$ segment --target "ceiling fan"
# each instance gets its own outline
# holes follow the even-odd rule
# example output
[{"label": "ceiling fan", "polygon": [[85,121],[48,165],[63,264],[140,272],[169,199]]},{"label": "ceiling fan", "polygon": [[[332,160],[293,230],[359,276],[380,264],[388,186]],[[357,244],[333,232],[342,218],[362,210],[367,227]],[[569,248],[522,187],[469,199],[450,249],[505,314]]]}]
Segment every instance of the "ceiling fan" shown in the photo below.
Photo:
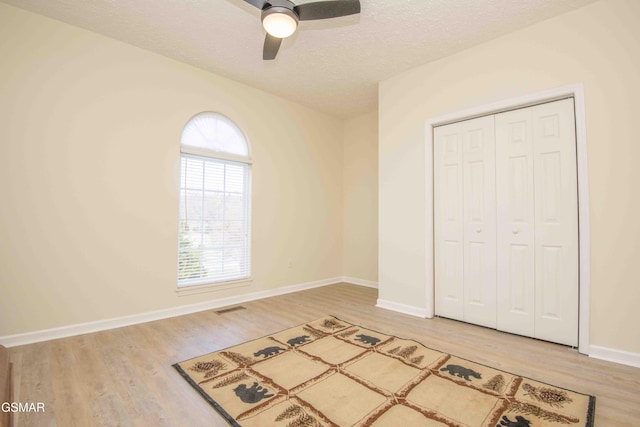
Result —
[{"label": "ceiling fan", "polygon": [[263,60],[271,60],[275,59],[283,38],[290,36],[295,32],[299,21],[326,19],[350,15],[360,13],[360,0],[330,0],[310,2],[297,5],[289,0],[244,0],[248,3],[256,7],[262,11],[261,19],[264,28],[267,32],[263,49]]}]

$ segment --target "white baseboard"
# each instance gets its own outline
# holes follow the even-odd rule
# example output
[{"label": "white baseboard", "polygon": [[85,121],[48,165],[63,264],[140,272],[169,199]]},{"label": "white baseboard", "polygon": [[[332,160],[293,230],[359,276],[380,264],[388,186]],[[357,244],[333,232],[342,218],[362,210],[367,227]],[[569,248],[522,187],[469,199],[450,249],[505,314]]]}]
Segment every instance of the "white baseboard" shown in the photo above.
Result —
[{"label": "white baseboard", "polygon": [[348,283],[377,289],[378,287],[378,282],[371,281],[347,276],[343,276],[341,281]]},{"label": "white baseboard", "polygon": [[598,359],[640,368],[640,354],[598,346],[592,345],[589,348],[589,356]]},{"label": "white baseboard", "polygon": [[[6,347],[11,347],[62,338],[116,328],[204,311],[266,298],[315,288],[344,282],[345,277],[336,277],[327,279],[294,285],[263,291],[248,293],[230,297],[215,299],[199,303],[174,307],[166,309],[84,323],[0,337],[0,343]],[[353,283],[358,285],[361,283]]]},{"label": "white baseboard", "polygon": [[427,318],[428,314],[426,309],[409,305],[399,303],[381,299],[377,299],[376,307],[398,312],[409,315],[423,318]]}]

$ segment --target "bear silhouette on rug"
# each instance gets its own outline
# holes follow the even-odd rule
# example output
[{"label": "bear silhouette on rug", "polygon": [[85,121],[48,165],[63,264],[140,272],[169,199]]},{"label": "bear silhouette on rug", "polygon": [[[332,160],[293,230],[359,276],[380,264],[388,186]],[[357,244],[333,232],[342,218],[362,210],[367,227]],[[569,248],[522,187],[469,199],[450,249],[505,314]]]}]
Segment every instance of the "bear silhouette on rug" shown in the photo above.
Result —
[{"label": "bear silhouette on rug", "polygon": [[356,334],[356,341],[359,341],[373,346],[377,344],[380,340],[380,339],[366,335],[362,334],[358,334],[357,336]]},{"label": "bear silhouette on rug", "polygon": [[516,420],[515,422],[510,420],[510,419],[505,416],[503,416],[501,422],[500,420],[500,424],[496,425],[496,427],[530,427],[530,421],[521,416],[516,416]]},{"label": "bear silhouette on rug", "polygon": [[252,386],[248,388],[246,384],[241,384],[233,390],[238,397],[245,403],[253,404],[259,402],[260,400],[274,396],[274,394],[267,394],[270,392],[265,388],[259,386],[257,382],[254,382]]},{"label": "bear silhouette on rug", "polygon": [[480,380],[482,375],[473,370],[459,365],[453,365],[449,364],[444,368],[440,369],[440,371],[448,371],[452,375],[457,376],[466,380],[472,380],[468,377],[472,376]]},{"label": "bear silhouette on rug", "polygon": [[275,354],[277,354],[282,351],[285,351],[285,349],[280,347],[274,346],[270,347],[268,347],[258,351],[254,353],[254,356],[257,357],[261,355],[265,358],[266,358]]},{"label": "bear silhouette on rug", "polygon": [[307,342],[310,338],[308,335],[304,335],[302,336],[296,337],[288,340],[287,342],[290,346],[294,347],[297,345],[299,345]]}]

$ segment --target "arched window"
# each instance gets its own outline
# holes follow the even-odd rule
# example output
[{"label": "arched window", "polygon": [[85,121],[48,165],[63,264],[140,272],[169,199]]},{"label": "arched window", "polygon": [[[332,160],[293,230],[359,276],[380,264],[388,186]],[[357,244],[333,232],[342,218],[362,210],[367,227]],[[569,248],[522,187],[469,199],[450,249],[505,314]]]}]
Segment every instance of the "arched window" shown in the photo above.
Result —
[{"label": "arched window", "polygon": [[184,127],[181,137],[181,161],[178,258],[178,287],[219,283],[250,278],[250,152],[248,143],[242,131],[227,117],[213,112],[202,112],[190,119]]}]

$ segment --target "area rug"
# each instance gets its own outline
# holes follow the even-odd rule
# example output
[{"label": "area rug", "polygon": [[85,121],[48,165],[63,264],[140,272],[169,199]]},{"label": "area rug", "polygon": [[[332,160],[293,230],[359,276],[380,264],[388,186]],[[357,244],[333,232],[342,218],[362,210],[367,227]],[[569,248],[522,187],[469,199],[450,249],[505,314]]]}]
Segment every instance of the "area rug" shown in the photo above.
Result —
[{"label": "area rug", "polygon": [[330,315],[317,320],[249,342],[172,365],[232,426],[280,426],[285,427],[308,426],[426,426],[485,427],[594,426],[595,397],[542,383],[431,349],[415,341],[381,333],[352,324]]}]

